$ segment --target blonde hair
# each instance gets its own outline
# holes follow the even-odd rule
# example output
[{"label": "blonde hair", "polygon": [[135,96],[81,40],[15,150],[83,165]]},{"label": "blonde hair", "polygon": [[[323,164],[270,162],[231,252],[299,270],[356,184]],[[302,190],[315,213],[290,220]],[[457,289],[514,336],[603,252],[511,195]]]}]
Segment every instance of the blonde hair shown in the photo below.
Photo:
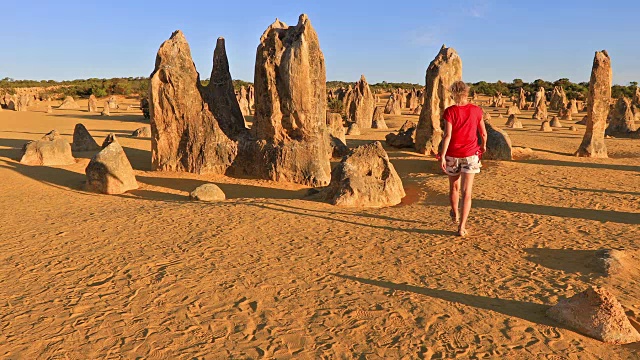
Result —
[{"label": "blonde hair", "polygon": [[469,95],[470,88],[469,87],[465,82],[461,81],[455,81],[451,86],[449,90],[451,91],[452,99],[453,97],[454,101],[459,102],[463,99],[467,98]]}]

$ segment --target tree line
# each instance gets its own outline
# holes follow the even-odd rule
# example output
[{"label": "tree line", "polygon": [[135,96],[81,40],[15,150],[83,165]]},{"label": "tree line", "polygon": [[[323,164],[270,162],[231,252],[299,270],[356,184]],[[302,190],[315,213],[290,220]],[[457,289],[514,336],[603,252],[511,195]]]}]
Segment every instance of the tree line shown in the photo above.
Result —
[{"label": "tree line", "polygon": [[[93,94],[97,97],[102,97],[112,95],[135,95],[144,96],[148,93],[149,77],[137,77],[102,79],[94,78],[62,81],[46,80],[17,80],[6,77],[0,80],[0,93],[15,94],[15,89],[29,87],[56,88],[48,90],[42,90],[41,98],[53,98],[66,96],[87,97]],[[492,83],[484,81],[469,84],[472,92],[493,96],[500,93],[504,96],[517,95],[522,87],[528,93],[535,93],[541,86],[547,91],[552,91],[555,86],[563,86],[568,99],[585,99],[588,93],[588,82],[574,83],[565,78],[551,82],[539,79],[529,83],[525,82],[521,79],[515,79],[510,82],[497,81]],[[425,87],[420,84],[402,82],[398,83],[382,81],[384,82],[369,85],[373,92],[380,91],[387,92],[399,88],[405,89],[420,88]],[[638,82],[633,81],[626,85],[612,85],[612,98],[632,97],[638,86]],[[327,88],[336,88],[354,86],[356,82],[334,81],[327,81]],[[237,91],[241,86],[245,87],[253,83],[240,80],[234,80],[234,87]],[[208,78],[202,81],[203,85],[208,84]]]}]

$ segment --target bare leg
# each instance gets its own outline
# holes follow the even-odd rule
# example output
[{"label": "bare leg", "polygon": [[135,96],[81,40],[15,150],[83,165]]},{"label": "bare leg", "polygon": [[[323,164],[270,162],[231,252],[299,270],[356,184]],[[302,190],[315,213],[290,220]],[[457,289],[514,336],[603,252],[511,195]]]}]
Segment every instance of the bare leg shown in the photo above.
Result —
[{"label": "bare leg", "polygon": [[459,209],[460,185],[460,174],[455,176],[449,176],[450,190],[450,203],[452,216],[452,220],[457,223],[460,218]]},{"label": "bare leg", "polygon": [[474,178],[475,174],[463,173],[461,175],[462,208],[461,215],[461,219],[459,229],[459,235],[463,236],[466,235],[466,226],[472,203],[472,190]]}]

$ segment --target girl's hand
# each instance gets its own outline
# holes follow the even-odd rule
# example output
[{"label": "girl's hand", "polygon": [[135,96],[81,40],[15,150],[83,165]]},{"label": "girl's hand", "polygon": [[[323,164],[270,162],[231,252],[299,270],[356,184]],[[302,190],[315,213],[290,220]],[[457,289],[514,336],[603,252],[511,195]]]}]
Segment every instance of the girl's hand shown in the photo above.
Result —
[{"label": "girl's hand", "polygon": [[446,161],[445,157],[441,157],[439,160],[440,166],[444,173],[445,172],[446,174]]}]

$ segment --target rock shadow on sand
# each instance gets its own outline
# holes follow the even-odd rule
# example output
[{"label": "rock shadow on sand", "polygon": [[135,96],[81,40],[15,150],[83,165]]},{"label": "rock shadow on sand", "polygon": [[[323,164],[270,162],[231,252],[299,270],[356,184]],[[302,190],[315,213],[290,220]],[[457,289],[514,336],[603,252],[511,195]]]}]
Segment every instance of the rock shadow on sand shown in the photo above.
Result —
[{"label": "rock shadow on sand", "polygon": [[[396,231],[421,234],[448,236],[455,234],[455,232],[435,229],[419,229],[415,228],[411,229],[392,226],[383,226],[354,220],[342,219],[334,216],[324,215],[321,212],[316,214],[316,210],[304,209],[304,211],[299,208],[291,207],[282,204],[266,203],[249,203],[246,205],[254,206],[263,209],[282,212],[298,216],[304,216],[350,225],[361,226],[390,231]],[[349,215],[357,216],[360,214],[354,213]]]},{"label": "rock shadow on sand", "polygon": [[608,210],[603,210],[576,208],[567,208],[544,205],[520,203],[482,199],[474,199],[474,207],[479,208],[501,210],[512,212],[524,213],[548,216],[553,216],[586,220],[627,224],[635,225],[640,223],[640,216],[636,213],[623,212]]},{"label": "rock shadow on sand", "polygon": [[526,259],[534,263],[549,269],[562,271],[568,274],[579,274],[591,277],[602,275],[597,273],[589,265],[591,261],[596,258],[596,250],[557,249],[543,248],[527,248],[523,250],[527,253]]},{"label": "rock shadow on sand", "polygon": [[343,279],[392,290],[409,292],[464,305],[476,308],[500,313],[509,317],[518,318],[534,323],[560,328],[564,328],[559,324],[546,317],[545,312],[550,307],[546,305],[514,300],[502,299],[461,293],[445,290],[414,286],[406,284],[401,284],[388,281],[374,280],[351,276],[333,273],[332,275]]}]

